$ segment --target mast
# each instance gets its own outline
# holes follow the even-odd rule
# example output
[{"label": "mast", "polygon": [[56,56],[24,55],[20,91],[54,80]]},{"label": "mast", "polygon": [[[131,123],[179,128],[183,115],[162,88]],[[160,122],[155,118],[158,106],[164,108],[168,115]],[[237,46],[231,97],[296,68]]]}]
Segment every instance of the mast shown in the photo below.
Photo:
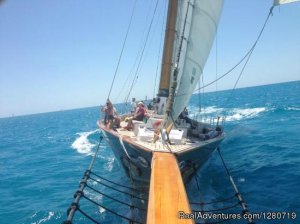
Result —
[{"label": "mast", "polygon": [[169,93],[170,80],[172,64],[173,52],[173,46],[176,33],[175,27],[176,25],[177,10],[178,0],[169,0],[167,20],[166,27],[164,45],[162,63],[161,73],[160,80],[158,95],[160,97],[168,97]]}]

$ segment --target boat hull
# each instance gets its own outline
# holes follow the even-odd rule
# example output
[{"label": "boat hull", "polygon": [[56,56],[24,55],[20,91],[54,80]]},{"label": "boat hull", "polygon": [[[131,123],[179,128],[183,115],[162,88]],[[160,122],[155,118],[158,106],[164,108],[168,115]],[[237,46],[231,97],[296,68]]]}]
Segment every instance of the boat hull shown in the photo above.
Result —
[{"label": "boat hull", "polygon": [[[153,154],[151,150],[140,146],[132,142],[128,139],[123,137],[121,141],[119,134],[111,129],[101,128],[105,138],[107,140],[111,147],[115,156],[124,169],[127,175],[132,181],[134,185],[139,186],[145,187],[149,186],[151,173],[151,163]],[[176,156],[178,163],[184,182],[188,182],[188,180],[192,177],[196,170],[202,166],[208,160],[212,153],[218,146],[225,137],[222,135],[198,147],[195,147],[191,149],[180,152],[173,152]]]}]

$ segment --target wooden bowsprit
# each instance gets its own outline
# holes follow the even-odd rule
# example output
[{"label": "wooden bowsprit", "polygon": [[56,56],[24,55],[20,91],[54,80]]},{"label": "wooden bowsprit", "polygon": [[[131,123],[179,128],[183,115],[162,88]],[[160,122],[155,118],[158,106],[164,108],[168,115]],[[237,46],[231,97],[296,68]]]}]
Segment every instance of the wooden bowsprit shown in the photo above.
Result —
[{"label": "wooden bowsprit", "polygon": [[173,224],[178,223],[191,224],[195,221],[191,219],[186,219],[180,218],[180,212],[191,214],[191,210],[181,175],[176,158],[172,153],[153,152],[152,165],[150,188],[148,207],[147,220],[147,224],[162,223],[168,223]]}]

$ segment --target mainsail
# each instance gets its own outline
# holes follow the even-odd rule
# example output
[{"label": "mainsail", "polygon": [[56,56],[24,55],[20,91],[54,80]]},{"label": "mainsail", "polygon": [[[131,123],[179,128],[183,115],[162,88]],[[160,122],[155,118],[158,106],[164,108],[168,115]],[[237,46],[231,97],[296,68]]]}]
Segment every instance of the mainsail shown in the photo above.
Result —
[{"label": "mainsail", "polygon": [[[178,85],[175,96],[172,111],[173,118],[177,118],[187,104],[197,84],[201,74],[203,73],[203,69],[206,62],[215,37],[219,20],[223,5],[223,0],[193,0],[189,1],[185,0],[180,0],[178,6],[178,12],[176,26],[177,32],[177,36],[174,41],[174,47],[173,52],[174,62],[178,69]],[[179,60],[175,60],[180,54]],[[182,44],[181,42],[182,34],[183,35]]]}]

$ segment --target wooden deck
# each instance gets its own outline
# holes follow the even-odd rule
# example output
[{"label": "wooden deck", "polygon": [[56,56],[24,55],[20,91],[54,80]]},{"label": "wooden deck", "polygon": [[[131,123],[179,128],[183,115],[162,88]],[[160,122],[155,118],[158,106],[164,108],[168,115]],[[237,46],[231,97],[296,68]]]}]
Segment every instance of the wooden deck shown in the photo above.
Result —
[{"label": "wooden deck", "polygon": [[180,144],[167,144],[169,145],[164,144],[160,141],[156,141],[155,143],[152,141],[140,141],[134,133],[133,131],[129,131],[123,128],[126,126],[124,122],[121,122],[121,128],[118,128],[115,130],[110,129],[105,126],[99,122],[98,123],[99,128],[108,132],[114,135],[119,138],[119,136],[125,141],[138,147],[146,151],[159,152],[163,152],[182,153],[204,146],[217,140],[218,141],[224,138],[224,136],[223,135],[212,139],[210,139],[203,141],[199,141],[199,140],[195,138],[189,137],[189,139],[183,139],[182,143]]},{"label": "wooden deck", "polygon": [[154,151],[152,161],[152,166],[150,188],[148,207],[147,220],[147,224],[174,224],[178,223],[183,224],[191,224],[195,221],[191,219],[179,219],[179,211],[182,211],[186,213],[191,213],[190,207],[181,175],[175,156],[171,153],[155,152]]},{"label": "wooden deck", "polygon": [[128,131],[122,128],[118,128],[120,129],[117,129],[117,133],[121,135],[123,137],[129,137],[128,140],[130,139],[131,143],[135,144],[154,152],[171,152],[169,151],[176,153],[190,150],[201,146],[206,144],[210,142],[212,140],[204,141],[198,141],[196,140],[192,142],[188,142],[185,140],[180,144],[175,144],[166,146],[166,144],[164,144],[160,141],[155,142],[155,143],[151,141],[147,142],[143,141],[139,141],[137,137],[134,135],[133,131]]}]

